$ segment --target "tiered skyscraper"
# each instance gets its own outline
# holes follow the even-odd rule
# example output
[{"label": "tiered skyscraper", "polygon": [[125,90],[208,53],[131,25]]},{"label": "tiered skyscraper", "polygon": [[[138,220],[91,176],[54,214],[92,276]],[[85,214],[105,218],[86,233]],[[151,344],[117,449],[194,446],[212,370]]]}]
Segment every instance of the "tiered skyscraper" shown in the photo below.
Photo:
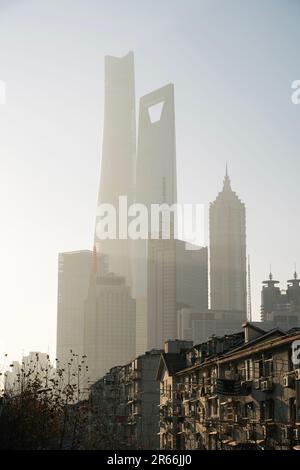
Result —
[{"label": "tiered skyscraper", "polygon": [[218,195],[216,199],[210,206],[209,218],[210,238],[210,279],[211,309],[214,310],[242,311],[246,312],[247,295],[246,286],[246,227],[245,206],[236,194],[231,188],[230,179],[226,170],[226,174],[224,180],[223,189]]}]

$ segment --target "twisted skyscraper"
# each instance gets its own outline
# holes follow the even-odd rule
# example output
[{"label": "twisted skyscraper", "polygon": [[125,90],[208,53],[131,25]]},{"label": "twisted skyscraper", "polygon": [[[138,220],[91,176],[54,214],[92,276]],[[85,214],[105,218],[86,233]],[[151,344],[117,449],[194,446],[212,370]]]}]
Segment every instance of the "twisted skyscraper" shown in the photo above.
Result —
[{"label": "twisted skyscraper", "polygon": [[[104,122],[100,185],[99,191],[98,204],[110,204],[116,209],[117,233],[119,229],[119,196],[127,196],[128,206],[134,201],[135,170],[136,160],[136,131],[135,98],[134,59],[133,52],[129,52],[125,57],[120,58],[105,56],[105,99]],[[109,239],[99,240],[97,236],[97,216],[96,223],[95,244],[98,252],[108,255],[109,270],[125,277],[127,285],[132,286],[131,240],[118,238],[114,240]]]}]

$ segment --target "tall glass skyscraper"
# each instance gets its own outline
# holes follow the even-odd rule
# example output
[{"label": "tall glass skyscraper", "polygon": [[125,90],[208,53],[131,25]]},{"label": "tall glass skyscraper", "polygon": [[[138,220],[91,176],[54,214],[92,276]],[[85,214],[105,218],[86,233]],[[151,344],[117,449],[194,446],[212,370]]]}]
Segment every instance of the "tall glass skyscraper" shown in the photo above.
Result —
[{"label": "tall glass skyscraper", "polygon": [[[135,98],[134,57],[133,52],[129,52],[125,57],[120,58],[105,56],[105,106],[100,186],[99,190],[98,205],[107,203],[115,206],[117,218],[117,235],[119,230],[119,196],[127,196],[129,206],[134,200],[135,171],[136,161],[136,131]],[[131,245],[130,240],[117,238],[116,240],[109,239],[100,241],[97,236],[97,225],[100,217],[96,217],[95,244],[98,252],[108,255],[109,271],[124,276],[127,284],[132,286],[132,268]]]}]

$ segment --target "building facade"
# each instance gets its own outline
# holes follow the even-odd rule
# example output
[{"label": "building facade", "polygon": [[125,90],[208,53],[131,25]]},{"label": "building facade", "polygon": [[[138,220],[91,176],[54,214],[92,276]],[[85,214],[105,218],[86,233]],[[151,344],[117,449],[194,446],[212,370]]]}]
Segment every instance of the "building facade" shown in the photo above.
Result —
[{"label": "building facade", "polygon": [[18,394],[25,390],[27,386],[32,385],[36,379],[39,381],[41,387],[49,386],[51,380],[55,374],[55,369],[50,362],[48,353],[39,352],[29,352],[29,354],[23,357],[21,361],[13,361],[10,366],[10,370],[6,371],[4,375],[4,390],[13,394]]},{"label": "building facade", "polygon": [[246,313],[243,311],[212,310],[208,309],[199,310],[187,308],[178,309],[178,332],[177,336],[179,339],[192,341],[194,345],[206,341],[208,337],[215,335],[218,336],[222,336],[235,333],[239,331],[246,320]]},{"label": "building facade", "polygon": [[243,332],[222,337],[212,337],[207,341],[186,351],[181,350],[175,355],[162,354],[157,377],[160,382],[160,449],[208,449],[212,450],[223,449],[229,450],[240,449],[290,449],[300,444],[300,366],[292,362],[293,352],[292,345],[300,341],[300,329],[295,329],[287,333],[277,329],[267,332],[246,322]]},{"label": "building facade", "polygon": [[148,245],[148,290],[147,301],[148,323],[148,348],[162,348],[165,341],[178,338],[178,321],[177,310],[187,307],[202,309],[207,309],[208,301],[208,285],[207,248],[196,247],[200,249],[187,249],[185,241],[170,239],[161,239],[157,240],[149,240]]},{"label": "building facade", "polygon": [[223,189],[218,195],[215,201],[210,204],[209,217],[210,243],[210,284],[211,306],[213,310],[246,311],[247,300],[246,283],[246,223],[245,206],[236,194],[231,188],[230,180],[226,169],[226,174],[223,185]]},{"label": "building facade", "polygon": [[300,327],[300,280],[299,280],[296,272],[295,271],[293,278],[287,281],[287,289],[282,291],[278,285],[279,281],[274,280],[271,272],[267,281],[263,281],[263,286],[261,294],[261,318],[265,325],[270,325],[273,327],[278,327],[284,330],[288,330],[295,327]]},{"label": "building facade", "polygon": [[[136,203],[145,205],[148,210],[150,228],[150,214],[151,204],[161,204],[165,203],[171,206],[177,202],[176,148],[175,127],[174,84],[169,84],[144,96],[140,99],[139,112],[136,181]],[[148,338],[149,321],[147,299],[148,291],[148,266],[149,240],[134,240],[134,262],[135,266],[134,277],[134,295],[136,299],[137,313],[137,354],[141,354],[149,349]]]},{"label": "building facade", "polygon": [[98,264],[97,270],[104,274],[108,270],[106,257],[98,255],[95,261],[93,259],[93,253],[89,250],[83,250],[79,251],[59,253],[58,280],[57,326],[57,347],[56,356],[62,366],[68,363],[71,356],[70,350],[81,356],[83,354],[84,330],[84,313],[85,303],[88,293],[90,278],[94,262]]},{"label": "building facade", "polygon": [[105,448],[122,449],[159,449],[159,385],[155,377],[162,350],[152,350],[136,358],[125,365],[114,367],[91,387],[91,398],[93,405],[97,407],[100,427],[99,434],[103,437],[107,436]]},{"label": "building facade", "polygon": [[110,204],[116,209],[116,239],[101,239],[99,235],[100,219],[104,214],[97,213],[95,236],[95,244],[98,253],[108,254],[109,271],[125,277],[127,286],[132,286],[132,266],[131,243],[129,239],[122,239],[119,235],[119,196],[126,196],[128,206],[134,202],[136,155],[136,127],[134,57],[133,52],[129,52],[126,56],[120,58],[109,56],[105,56],[105,97],[103,139],[100,182],[98,202],[98,207],[102,204]]},{"label": "building facade", "polygon": [[135,313],[135,302],[131,295],[131,290],[124,277],[116,275],[112,273],[102,276],[97,273],[92,277],[90,282],[89,291],[85,306],[84,337],[84,353],[87,357],[87,362],[89,369],[89,381],[92,383],[104,375],[104,373],[112,367],[125,361],[129,361],[135,357],[136,344],[135,346],[136,335],[135,326],[136,322]]}]

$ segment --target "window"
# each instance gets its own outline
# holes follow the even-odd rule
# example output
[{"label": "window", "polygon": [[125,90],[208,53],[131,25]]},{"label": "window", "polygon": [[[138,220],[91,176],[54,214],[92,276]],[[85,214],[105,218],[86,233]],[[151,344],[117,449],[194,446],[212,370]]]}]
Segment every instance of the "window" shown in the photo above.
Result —
[{"label": "window", "polygon": [[274,401],[272,400],[267,400],[261,403],[261,420],[272,420],[274,417]]},{"label": "window", "polygon": [[210,399],[208,402],[208,413],[209,417],[216,417],[218,414],[218,405],[217,400],[215,397],[214,399]]},{"label": "window", "polygon": [[249,402],[245,404],[245,417],[249,419],[249,420],[254,419],[255,419],[255,411],[254,402]]},{"label": "window", "polygon": [[293,423],[296,421],[296,401],[295,397],[293,397],[289,399],[289,420],[292,424]]},{"label": "window", "polygon": [[164,105],[164,101],[162,101],[150,106],[149,106],[148,110],[151,123],[154,123],[160,121]]},{"label": "window", "polygon": [[254,377],[255,379],[259,379],[263,374],[262,360],[261,359],[259,360],[255,360],[254,363]]},{"label": "window", "polygon": [[247,359],[245,362],[245,380],[247,381],[251,381],[253,378],[253,363],[252,359]]},{"label": "window", "polygon": [[272,376],[273,372],[273,358],[272,358],[265,360],[263,366],[263,375],[266,377]]}]

